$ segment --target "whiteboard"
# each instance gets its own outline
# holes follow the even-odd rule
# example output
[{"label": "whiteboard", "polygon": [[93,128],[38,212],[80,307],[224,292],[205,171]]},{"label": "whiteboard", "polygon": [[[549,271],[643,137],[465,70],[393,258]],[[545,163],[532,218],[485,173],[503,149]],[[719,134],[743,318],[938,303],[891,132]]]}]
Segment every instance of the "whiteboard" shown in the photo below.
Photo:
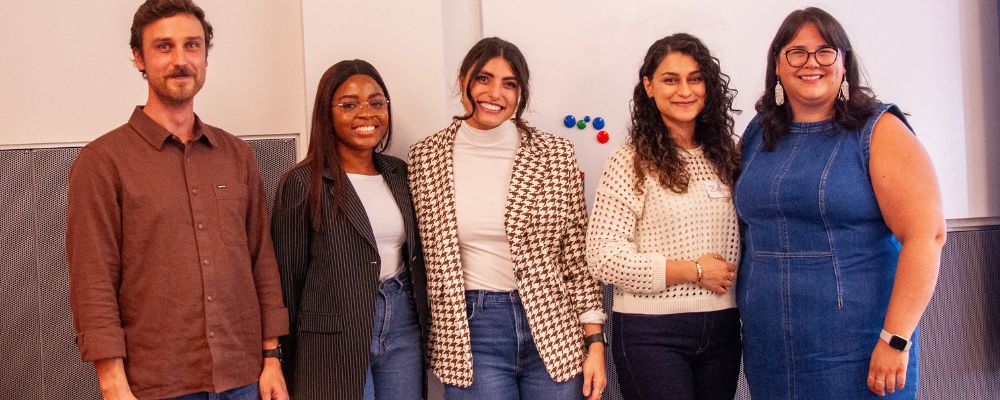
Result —
[{"label": "whiteboard", "polygon": [[[782,0],[744,2],[713,0],[704,1],[640,0],[622,2],[554,0],[482,0],[483,37],[498,36],[516,44],[526,56],[531,74],[531,98],[525,118],[540,129],[569,138],[574,143],[581,167],[586,174],[585,187],[589,204],[607,155],[625,139],[629,115],[628,105],[645,52],[653,41],[673,33],[686,32],[701,38],[721,62],[722,70],[731,77],[731,86],[739,91],[734,107],[744,111],[736,117],[736,133],[741,134],[754,114],[753,105],[762,93],[768,44],[788,12],[814,4],[833,14],[845,27],[873,88],[882,101],[896,103],[909,115],[909,121],[932,158],[943,190],[945,218],[964,218],[969,216],[966,154],[959,2],[890,0],[871,1],[849,0],[809,2]],[[561,122],[566,115],[604,117],[611,140],[605,144],[596,142],[596,129],[565,128]]]}]

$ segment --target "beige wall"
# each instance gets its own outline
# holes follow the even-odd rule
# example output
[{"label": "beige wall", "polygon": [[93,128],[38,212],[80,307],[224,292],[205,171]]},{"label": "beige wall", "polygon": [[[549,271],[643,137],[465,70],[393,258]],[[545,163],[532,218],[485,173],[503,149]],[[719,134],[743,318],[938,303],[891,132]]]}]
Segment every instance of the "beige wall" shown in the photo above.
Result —
[{"label": "beige wall", "polygon": [[[460,109],[454,83],[458,61],[482,33],[480,2],[465,0],[431,0],[357,3],[339,0],[247,1],[200,0],[216,30],[215,46],[210,54],[207,84],[196,100],[196,110],[206,121],[241,135],[306,134],[317,79],[328,66],[344,58],[365,58],[382,71],[393,97],[396,135],[390,154],[404,157],[409,144],[445,126]],[[86,142],[126,121],[133,106],[145,102],[147,86],[132,66],[127,42],[131,17],[140,1],[111,0],[94,2],[2,2],[0,12],[0,147],[71,144]],[[936,24],[921,23],[922,36],[898,39],[893,33],[865,35],[865,40],[856,40],[867,54],[882,52],[902,39],[927,43],[926,50],[891,63],[869,65],[881,95],[902,103],[924,129],[917,133],[928,144],[944,186],[953,200],[946,201],[949,218],[1000,217],[1000,156],[1000,135],[995,133],[1000,121],[1000,80],[996,79],[1000,57],[996,2],[964,0],[955,5],[921,1],[896,14],[898,19],[914,9],[944,7]],[[956,102],[936,103],[942,91],[912,97],[901,95],[915,86],[928,86],[928,82],[947,82],[947,92]],[[842,19],[864,21],[850,29],[862,33],[880,15],[856,14],[841,6]],[[918,66],[944,62],[952,72],[916,73]],[[581,146],[582,162],[598,165],[604,161]],[[603,24],[589,29],[613,27],[616,16],[602,15]],[[941,43],[942,33],[961,38],[957,43]],[[933,112],[959,104],[962,112]],[[941,105],[922,110],[914,106],[921,103]],[[299,141],[301,157],[307,141],[305,135]],[[540,118],[545,122],[559,121],[559,115]],[[541,110],[544,102],[537,102],[534,110]],[[543,58],[534,56],[540,69]]]},{"label": "beige wall", "polygon": [[[53,2],[5,1],[0,7],[0,52],[3,58],[0,71],[0,146],[87,142],[125,122],[134,106],[146,102],[147,86],[133,66],[128,42],[131,19],[140,1],[115,0],[90,2]],[[295,1],[250,0],[235,2],[220,0],[200,0],[200,4],[215,28],[214,48],[210,51],[206,85],[195,100],[195,111],[207,122],[239,135],[262,135],[300,133],[304,131],[304,78],[300,3]]]}]

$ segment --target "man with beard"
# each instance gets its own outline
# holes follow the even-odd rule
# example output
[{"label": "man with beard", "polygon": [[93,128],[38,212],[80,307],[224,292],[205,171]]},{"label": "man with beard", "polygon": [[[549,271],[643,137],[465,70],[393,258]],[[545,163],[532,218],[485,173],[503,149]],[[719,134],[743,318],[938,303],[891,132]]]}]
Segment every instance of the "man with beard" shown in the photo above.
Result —
[{"label": "man with beard", "polygon": [[128,122],[83,147],[70,173],[67,241],[71,300],[81,359],[94,363],[104,399],[167,398],[198,399],[288,399],[278,359],[277,337],[288,333],[288,315],[282,304],[279,276],[269,231],[267,209],[254,154],[246,143],[227,132],[204,123],[193,113],[193,99],[205,82],[207,55],[213,34],[202,9],[187,0],[148,0],[135,12],[130,41],[135,65],[149,85],[147,104],[136,107]]}]

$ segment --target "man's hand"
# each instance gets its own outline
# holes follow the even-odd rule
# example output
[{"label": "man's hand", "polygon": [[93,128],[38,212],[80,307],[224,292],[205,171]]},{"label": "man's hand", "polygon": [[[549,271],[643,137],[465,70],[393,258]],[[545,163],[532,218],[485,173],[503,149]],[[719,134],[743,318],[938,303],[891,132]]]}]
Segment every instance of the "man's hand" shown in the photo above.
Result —
[{"label": "man's hand", "polygon": [[130,389],[124,369],[123,358],[111,358],[94,361],[94,365],[99,380],[99,384],[103,399],[108,400],[136,400]]},{"label": "man's hand", "polygon": [[[283,375],[279,358],[272,357],[265,357],[263,360],[263,366],[259,381],[259,389],[262,400],[286,400],[290,399],[285,381]],[[277,338],[271,338],[263,341],[262,345],[262,349],[274,349],[278,347],[278,342]]]}]

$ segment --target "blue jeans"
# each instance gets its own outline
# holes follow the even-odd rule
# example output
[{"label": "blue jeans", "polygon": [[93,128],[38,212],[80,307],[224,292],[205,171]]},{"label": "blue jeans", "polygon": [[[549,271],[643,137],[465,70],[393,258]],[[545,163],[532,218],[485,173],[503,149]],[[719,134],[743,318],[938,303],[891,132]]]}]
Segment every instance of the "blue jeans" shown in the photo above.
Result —
[{"label": "blue jeans", "polygon": [[366,376],[363,399],[367,400],[382,399],[421,399],[424,375],[423,357],[419,323],[416,314],[409,274],[405,272],[397,276],[386,280],[380,283],[376,299],[373,330],[370,345],[370,358]]},{"label": "blue jeans", "polygon": [[720,311],[654,315],[614,313],[612,317],[612,351],[623,399],[719,399],[732,400],[735,396],[740,367],[741,347],[739,313],[733,308]]},{"label": "blue jeans", "polygon": [[258,383],[253,383],[247,385],[235,388],[219,393],[200,392],[167,399],[163,400],[261,400]]},{"label": "blue jeans", "polygon": [[523,306],[517,292],[466,291],[467,314],[470,327],[473,364],[473,384],[467,388],[445,385],[445,398],[449,400],[476,399],[502,400],[533,399],[556,400],[582,398],[583,378],[581,374],[566,382],[555,382],[545,368],[533,340]]}]

